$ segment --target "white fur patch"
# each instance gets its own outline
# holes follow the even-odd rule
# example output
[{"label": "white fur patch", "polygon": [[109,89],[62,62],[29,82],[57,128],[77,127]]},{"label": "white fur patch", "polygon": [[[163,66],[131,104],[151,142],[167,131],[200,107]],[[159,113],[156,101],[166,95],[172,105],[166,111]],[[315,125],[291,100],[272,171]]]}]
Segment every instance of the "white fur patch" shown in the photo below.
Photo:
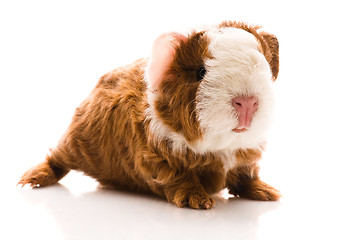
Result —
[{"label": "white fur patch", "polygon": [[219,151],[218,155],[220,158],[223,164],[223,167],[226,173],[236,165],[237,161],[236,155],[234,151],[229,150],[225,150],[223,151]]},{"label": "white fur patch", "polygon": [[[197,147],[198,151],[212,151],[224,149],[233,150],[241,148],[258,148],[261,143],[265,141],[265,134],[271,123],[274,102],[272,86],[272,77],[269,65],[264,56],[258,49],[258,43],[255,37],[251,34],[241,29],[229,28],[224,29],[208,31],[207,35],[210,40],[209,50],[213,58],[205,61],[205,65],[207,72],[204,79],[201,84],[197,96],[197,103],[196,107],[201,128],[204,132],[204,136],[203,141],[199,142]],[[258,109],[255,114],[250,127],[246,132],[236,133],[232,131],[238,125],[237,115],[232,105],[232,99],[238,96],[254,96],[258,98],[259,102]]]},{"label": "white fur patch", "polygon": [[[229,28],[223,28],[221,29],[210,29],[205,33],[210,41],[208,48],[212,57],[211,59],[204,59],[207,72],[199,87],[196,98],[196,110],[200,126],[203,134],[203,138],[191,144],[187,142],[183,135],[174,132],[170,129],[157,118],[154,109],[150,108],[148,112],[148,116],[151,120],[151,129],[158,140],[166,138],[173,140],[172,150],[181,151],[187,147],[200,154],[207,152],[219,153],[224,164],[225,172],[233,168],[236,163],[235,152],[237,149],[260,148],[265,141],[266,133],[272,121],[274,99],[272,85],[272,76],[269,65],[264,56],[258,49],[259,44],[253,35],[241,29]],[[232,99],[238,96],[253,96],[258,98],[258,109],[254,116],[250,127],[247,131],[240,133],[232,131],[238,124],[237,114],[232,105]],[[148,92],[148,99],[152,105],[156,93],[152,93]]]}]

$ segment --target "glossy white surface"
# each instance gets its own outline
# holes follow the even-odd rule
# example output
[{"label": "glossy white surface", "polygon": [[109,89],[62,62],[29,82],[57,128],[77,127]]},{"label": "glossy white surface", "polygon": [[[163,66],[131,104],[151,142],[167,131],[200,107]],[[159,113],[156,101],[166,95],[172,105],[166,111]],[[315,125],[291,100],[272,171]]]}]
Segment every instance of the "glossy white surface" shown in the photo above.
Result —
[{"label": "glossy white surface", "polygon": [[[361,52],[359,24],[361,20],[358,2],[306,1],[299,2],[270,1],[241,4],[237,1],[184,1],[176,7],[172,1],[159,2],[155,1],[124,3],[106,3],[63,1],[56,4],[50,1],[1,1],[0,6],[0,110],[0,146],[2,194],[0,200],[1,239],[252,239],[361,239],[360,224],[361,209],[360,182],[361,91],[360,60]],[[154,38],[163,32],[196,26],[205,23],[216,23],[225,19],[239,19],[260,24],[278,36],[280,43],[280,75],[276,83],[277,115],[261,165],[261,176],[264,181],[281,190],[283,197],[280,201],[271,203],[218,197],[215,208],[208,211],[179,209],[159,198],[109,190],[99,189],[95,181],[78,173],[72,172],[57,185],[40,189],[14,187],[24,171],[43,160],[48,148],[54,146],[68,125],[75,107],[86,97],[103,73],[146,55]]]}]

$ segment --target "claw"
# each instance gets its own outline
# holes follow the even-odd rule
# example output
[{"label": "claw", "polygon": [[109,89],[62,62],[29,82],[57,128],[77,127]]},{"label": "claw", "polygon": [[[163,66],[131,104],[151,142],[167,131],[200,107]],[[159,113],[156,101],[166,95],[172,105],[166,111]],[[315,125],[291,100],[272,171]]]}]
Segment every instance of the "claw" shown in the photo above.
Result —
[{"label": "claw", "polygon": [[38,184],[36,180],[34,180],[30,183],[30,187],[33,188],[37,186],[38,186]]},{"label": "claw", "polygon": [[[22,189],[26,184],[23,180],[22,180],[20,180],[17,184],[16,186],[19,186],[20,184]],[[22,184],[23,185],[21,185],[21,184]]]},{"label": "claw", "polygon": [[29,181],[31,180],[20,180],[17,184],[16,186],[22,185],[21,186],[22,189],[25,185],[30,184],[31,189],[32,188],[35,187],[39,185],[35,180]]}]

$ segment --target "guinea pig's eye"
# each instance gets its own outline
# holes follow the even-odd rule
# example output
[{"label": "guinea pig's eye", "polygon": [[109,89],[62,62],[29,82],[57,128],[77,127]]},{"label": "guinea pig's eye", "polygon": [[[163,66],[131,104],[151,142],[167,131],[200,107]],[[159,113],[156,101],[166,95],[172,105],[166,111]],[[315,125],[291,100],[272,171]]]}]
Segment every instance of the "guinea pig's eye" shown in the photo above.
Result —
[{"label": "guinea pig's eye", "polygon": [[197,71],[197,81],[202,81],[206,73],[206,70],[204,66],[201,66]]}]

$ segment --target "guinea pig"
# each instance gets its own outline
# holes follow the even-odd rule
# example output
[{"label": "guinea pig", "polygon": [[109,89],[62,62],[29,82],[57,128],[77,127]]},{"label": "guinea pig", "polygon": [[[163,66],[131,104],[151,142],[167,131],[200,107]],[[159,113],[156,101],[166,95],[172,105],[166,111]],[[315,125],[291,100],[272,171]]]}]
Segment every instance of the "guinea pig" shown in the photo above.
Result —
[{"label": "guinea pig", "polygon": [[18,183],[23,186],[29,183],[31,187],[48,186],[59,181],[71,170],[77,170],[96,179],[102,185],[124,190],[155,194],[160,196],[179,207],[187,206],[196,209],[210,209],[216,204],[212,195],[226,188],[236,197],[267,201],[279,200],[280,192],[259,179],[259,161],[263,153],[267,129],[270,128],[274,105],[274,85],[279,69],[279,47],[277,38],[271,34],[260,31],[260,27],[252,26],[242,22],[226,21],[218,25],[187,33],[169,32],[158,37],[153,44],[150,57],[138,60],[131,64],[114,70],[102,76],[90,94],[75,111],[71,124],[57,145],[46,157],[45,161],[25,172]]}]

